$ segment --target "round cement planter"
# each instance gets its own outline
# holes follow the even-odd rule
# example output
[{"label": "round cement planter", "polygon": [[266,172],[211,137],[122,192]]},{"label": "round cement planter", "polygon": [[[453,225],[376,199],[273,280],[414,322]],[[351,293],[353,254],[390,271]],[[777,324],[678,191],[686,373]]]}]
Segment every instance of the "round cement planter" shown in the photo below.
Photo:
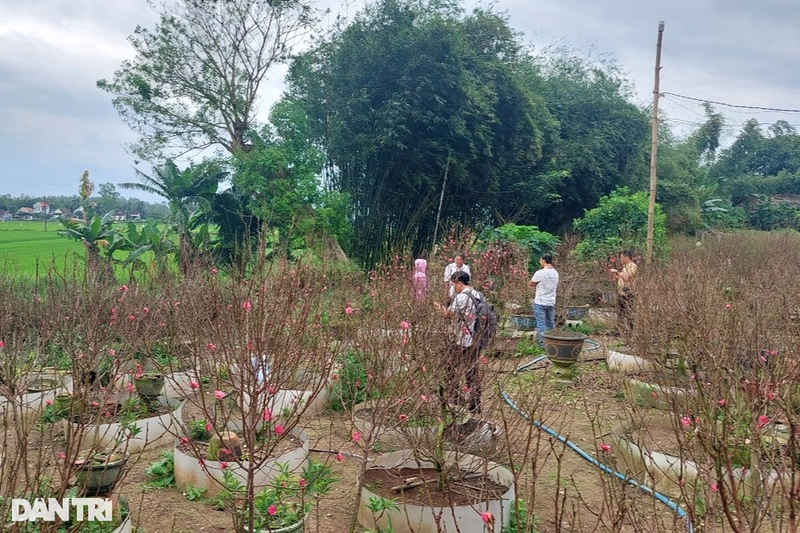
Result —
[{"label": "round cement planter", "polygon": [[[634,476],[642,478],[645,483],[657,491],[675,497],[681,497],[681,483],[688,487],[698,481],[700,470],[695,462],[672,455],[648,450],[630,440],[629,435],[632,429],[653,427],[673,430],[677,421],[673,417],[662,414],[655,414],[635,424],[623,421],[612,429],[613,449],[618,461],[622,463],[622,467],[618,466],[617,470],[630,472]],[[734,469],[732,474],[740,490],[740,496],[751,495],[757,491],[760,484],[757,472],[739,467]],[[724,474],[725,479],[729,477],[726,470]]]},{"label": "round cement planter", "polygon": [[[53,403],[57,395],[72,391],[72,378],[59,372],[48,372],[44,371],[33,376],[25,382],[21,382],[21,390],[26,392],[12,397],[0,396],[0,412],[8,411],[15,407],[20,417],[36,417],[44,410],[46,406]],[[34,390],[46,387],[44,390]]]},{"label": "round cement planter", "polygon": [[[420,443],[433,443],[439,425],[421,426],[417,427],[411,426],[405,426],[400,429],[401,422],[393,421],[388,424],[377,423],[373,425],[373,421],[358,416],[359,412],[372,409],[379,403],[375,401],[368,401],[354,406],[352,418],[355,426],[366,440],[381,444],[393,448],[403,448]],[[470,418],[469,412],[464,408],[451,406],[456,418],[456,424],[462,424]]]},{"label": "round cement planter", "polygon": [[654,408],[662,410],[671,410],[674,404],[683,405],[687,400],[695,395],[695,390],[660,385],[656,383],[645,382],[632,378],[625,384],[625,393],[628,400],[635,404]]},{"label": "round cement planter", "polygon": [[[306,514],[301,521],[291,525],[276,529],[257,529],[255,533],[303,533],[305,530],[305,525],[309,518],[311,514]],[[250,531],[246,525],[245,527],[245,531]]]},{"label": "round cement planter", "polygon": [[164,394],[167,398],[176,399],[180,399],[185,398],[197,391],[190,386],[193,381],[199,383],[199,372],[196,370],[174,372],[165,376]]},{"label": "round cement planter", "polygon": [[[297,381],[306,380],[309,386],[308,390],[296,389],[279,390],[275,394],[263,399],[257,410],[260,414],[266,407],[277,417],[286,417],[293,413],[302,411],[303,416],[316,416],[324,410],[330,398],[331,388],[329,379],[317,374],[301,371],[295,373]],[[242,431],[242,409],[249,413],[251,397],[248,393],[244,393],[240,409],[238,399],[231,395],[222,401],[224,412],[218,412],[219,419],[228,418],[227,427],[233,431]]]},{"label": "round cement planter", "polygon": [[112,531],[114,533],[132,533],[132,519],[130,514],[123,520],[122,524]]},{"label": "round cement planter", "polygon": [[[507,469],[497,464],[475,456],[447,452],[444,459],[451,464],[458,462],[459,468],[465,472],[483,472],[485,466],[488,477],[493,481],[508,487],[507,491],[498,499],[474,505],[447,507],[431,507],[398,502],[399,509],[387,511],[376,522],[376,517],[368,507],[370,499],[380,497],[363,486],[358,511],[358,522],[367,529],[386,528],[390,519],[394,533],[486,533],[487,529],[493,533],[500,533],[509,522],[510,512],[516,497],[513,474]],[[413,457],[413,452],[409,450],[386,453],[375,458],[372,468],[431,468],[433,464],[426,462],[418,463]],[[490,525],[484,524],[480,515],[488,510],[494,517],[494,523]]]},{"label": "round cement planter", "polygon": [[651,371],[655,370],[655,366],[650,362],[638,356],[626,354],[612,350],[608,350],[607,361],[607,368],[612,371],[631,372],[636,372]]},{"label": "round cement planter", "polygon": [[[168,444],[180,430],[179,423],[182,418],[183,402],[162,397],[159,399],[163,405],[171,407],[172,411],[162,415],[138,420],[134,423],[139,430],[135,436],[127,437],[126,433],[121,424],[117,423],[86,425],[82,427],[84,434],[80,449],[83,450],[113,445],[117,438],[121,438],[128,451],[138,451],[147,446],[156,446]],[[64,419],[65,431],[71,430],[71,434],[75,434],[81,429],[81,425]]]},{"label": "round cement planter", "polygon": [[[214,496],[220,492],[224,471],[221,462],[204,460],[204,465],[201,465],[197,458],[183,451],[176,440],[174,448],[174,470],[176,485],[182,489],[191,486],[206,490],[204,497]],[[290,433],[302,442],[301,446],[288,451],[276,458],[266,461],[260,469],[254,472],[253,484],[256,490],[269,485],[277,476],[280,472],[278,465],[288,465],[289,472],[299,472],[307,461],[309,453],[308,434],[303,429],[295,427]],[[248,463],[243,461],[241,465],[235,462],[228,462],[226,467],[238,480],[247,485]]]}]

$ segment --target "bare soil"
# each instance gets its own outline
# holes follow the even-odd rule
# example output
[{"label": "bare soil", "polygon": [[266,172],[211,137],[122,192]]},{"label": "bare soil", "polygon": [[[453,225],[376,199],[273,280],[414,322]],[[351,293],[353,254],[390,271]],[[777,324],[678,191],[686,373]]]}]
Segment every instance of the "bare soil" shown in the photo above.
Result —
[{"label": "bare soil", "polygon": [[[484,477],[464,479],[464,475],[453,477],[451,472],[445,472],[446,480],[443,487],[439,487],[438,479],[439,474],[435,469],[429,468],[416,469],[412,468],[389,469],[375,468],[367,470],[363,480],[364,485],[380,496],[388,499],[397,498],[412,504],[440,507],[473,505],[492,499],[499,499],[509,488]],[[403,486],[407,487],[396,492],[393,488]],[[424,483],[419,485],[415,481]]]}]

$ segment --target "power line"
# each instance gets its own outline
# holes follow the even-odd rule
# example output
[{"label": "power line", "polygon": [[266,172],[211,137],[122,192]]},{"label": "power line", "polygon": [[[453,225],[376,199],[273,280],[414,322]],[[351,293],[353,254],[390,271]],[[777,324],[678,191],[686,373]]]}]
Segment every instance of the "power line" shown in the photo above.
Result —
[{"label": "power line", "polygon": [[762,111],[766,111],[786,113],[800,113],[799,109],[774,108],[748,105],[739,105],[698,98],[667,92],[662,93],[662,95],[670,95],[676,97],[698,102],[707,103],[733,108],[757,110]]}]

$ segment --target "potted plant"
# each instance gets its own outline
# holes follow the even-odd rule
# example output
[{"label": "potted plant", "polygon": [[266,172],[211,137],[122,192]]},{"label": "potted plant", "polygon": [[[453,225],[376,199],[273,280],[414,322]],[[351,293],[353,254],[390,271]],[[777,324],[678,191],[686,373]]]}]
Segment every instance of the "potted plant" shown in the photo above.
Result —
[{"label": "potted plant", "polygon": [[122,474],[129,455],[124,453],[112,450],[107,450],[102,452],[95,452],[89,451],[81,453],[74,464],[77,469],[76,474],[78,486],[82,488],[85,495],[90,497],[107,495],[112,491]]},{"label": "potted plant", "polygon": [[255,510],[254,532],[282,533],[299,532],[304,531],[304,525],[310,514],[313,499],[323,496],[329,491],[330,486],[333,481],[329,467],[323,463],[312,461],[304,468],[301,476],[293,475],[287,467],[282,467],[280,472],[271,485],[262,489],[255,497],[253,502]]},{"label": "potted plant", "polygon": [[571,374],[573,365],[577,362],[579,356],[583,348],[584,342],[588,337],[584,334],[574,331],[554,329],[543,333],[544,347],[548,360],[553,363],[555,373],[561,375],[567,375]]}]

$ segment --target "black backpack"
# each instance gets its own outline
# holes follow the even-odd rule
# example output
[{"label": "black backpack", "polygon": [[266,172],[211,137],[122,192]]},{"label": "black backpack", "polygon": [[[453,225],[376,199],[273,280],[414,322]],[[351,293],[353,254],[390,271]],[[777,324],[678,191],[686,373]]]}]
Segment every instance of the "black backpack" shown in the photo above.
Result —
[{"label": "black backpack", "polygon": [[491,304],[487,302],[483,296],[477,297],[470,292],[465,292],[471,299],[475,307],[475,318],[472,329],[473,342],[478,348],[478,350],[483,350],[489,343],[497,331],[498,321],[498,317],[496,312]]}]

